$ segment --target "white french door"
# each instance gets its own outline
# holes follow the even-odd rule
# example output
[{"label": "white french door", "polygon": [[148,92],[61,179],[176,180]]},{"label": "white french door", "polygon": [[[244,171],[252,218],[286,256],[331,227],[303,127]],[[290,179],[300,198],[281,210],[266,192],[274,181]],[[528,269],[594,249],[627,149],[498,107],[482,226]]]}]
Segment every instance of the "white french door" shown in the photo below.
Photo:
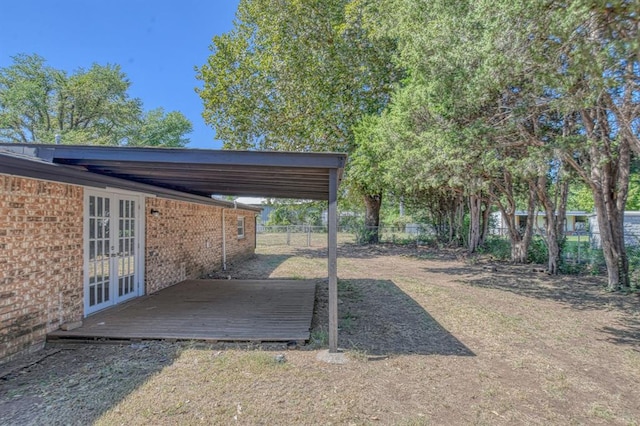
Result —
[{"label": "white french door", "polygon": [[142,256],[140,232],[142,228],[141,197],[87,190],[85,197],[85,264],[84,293],[85,315],[124,301],[142,294]]}]

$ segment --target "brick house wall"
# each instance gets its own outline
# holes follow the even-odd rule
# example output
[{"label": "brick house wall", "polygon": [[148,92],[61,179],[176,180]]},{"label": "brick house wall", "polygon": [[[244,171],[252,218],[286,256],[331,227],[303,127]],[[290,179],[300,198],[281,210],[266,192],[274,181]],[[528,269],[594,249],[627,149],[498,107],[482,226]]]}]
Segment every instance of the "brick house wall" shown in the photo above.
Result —
[{"label": "brick house wall", "polygon": [[[255,217],[256,213],[252,211],[246,211],[238,209],[225,209],[226,238],[227,264],[237,262],[253,254],[255,247]],[[244,237],[238,237],[238,217],[244,217]]]},{"label": "brick house wall", "polygon": [[[0,174],[0,362],[15,354],[40,348],[44,345],[46,334],[60,327],[63,323],[81,320],[84,316],[83,248],[84,188],[80,186]],[[145,271],[146,295],[189,278],[196,278],[222,267],[222,208],[210,205],[148,197],[146,201]],[[227,263],[232,262],[254,254],[254,211],[225,208],[227,243]],[[237,239],[237,215],[245,216],[245,238]],[[151,208],[161,211],[158,218],[150,214]]]},{"label": "brick house wall", "polygon": [[[186,279],[195,279],[222,268],[222,207],[157,198],[146,198],[146,234],[145,279],[146,293],[150,294]],[[255,229],[254,222],[255,212],[238,209],[225,209],[227,263],[239,260],[253,254]],[[237,216],[245,216],[245,238],[237,239]],[[159,212],[157,218],[150,214],[152,209]]]},{"label": "brick house wall", "polygon": [[82,319],[83,312],[83,187],[10,176],[0,174],[0,359],[14,353],[42,347],[47,333],[58,328],[61,323]]}]

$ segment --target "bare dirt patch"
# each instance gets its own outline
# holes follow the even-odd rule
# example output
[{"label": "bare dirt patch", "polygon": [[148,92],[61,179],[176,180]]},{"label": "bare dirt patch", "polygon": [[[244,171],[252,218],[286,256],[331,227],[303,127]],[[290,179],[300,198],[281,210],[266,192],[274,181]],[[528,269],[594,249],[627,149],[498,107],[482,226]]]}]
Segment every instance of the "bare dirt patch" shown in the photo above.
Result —
[{"label": "bare dirt patch", "polygon": [[638,296],[604,293],[601,279],[587,276],[550,277],[523,266],[489,263],[479,258],[467,259],[461,252],[387,246],[364,247],[346,246],[340,249],[339,270],[340,347],[344,348],[350,361],[344,365],[330,365],[316,361],[317,350],[326,346],[327,316],[326,258],[323,249],[261,248],[255,258],[218,275],[228,278],[294,278],[318,280],[311,344],[291,352],[283,345],[208,345],[197,343],[140,342],[127,345],[96,345],[50,346],[44,351],[54,351],[37,363],[22,358],[1,366],[0,371],[11,371],[0,379],[0,424],[298,424],[640,424],[640,301]]}]

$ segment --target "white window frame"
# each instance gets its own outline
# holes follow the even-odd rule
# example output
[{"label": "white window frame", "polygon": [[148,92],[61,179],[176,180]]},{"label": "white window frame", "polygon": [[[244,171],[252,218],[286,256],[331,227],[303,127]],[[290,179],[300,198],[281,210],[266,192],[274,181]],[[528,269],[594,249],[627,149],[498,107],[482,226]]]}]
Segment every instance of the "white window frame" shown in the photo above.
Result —
[{"label": "white window frame", "polygon": [[237,219],[237,239],[241,239],[245,238],[245,217],[243,216],[238,216]]}]

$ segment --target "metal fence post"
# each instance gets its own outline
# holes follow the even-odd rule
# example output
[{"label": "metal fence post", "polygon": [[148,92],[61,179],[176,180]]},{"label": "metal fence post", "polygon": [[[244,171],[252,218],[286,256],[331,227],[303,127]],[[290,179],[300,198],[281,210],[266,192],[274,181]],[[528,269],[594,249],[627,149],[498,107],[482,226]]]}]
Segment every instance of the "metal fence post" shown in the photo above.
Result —
[{"label": "metal fence post", "polygon": [[291,227],[287,226],[287,243],[288,247],[290,244],[290,240],[291,236],[290,232],[290,228]]},{"label": "metal fence post", "polygon": [[311,245],[311,227],[308,223],[307,226],[307,247],[310,247]]}]

